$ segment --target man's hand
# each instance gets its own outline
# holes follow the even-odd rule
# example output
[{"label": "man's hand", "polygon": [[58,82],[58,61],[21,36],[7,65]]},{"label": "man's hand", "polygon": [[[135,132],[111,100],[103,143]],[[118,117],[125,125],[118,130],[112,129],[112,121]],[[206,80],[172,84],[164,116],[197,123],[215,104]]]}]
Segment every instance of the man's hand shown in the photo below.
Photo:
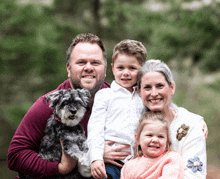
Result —
[{"label": "man's hand", "polygon": [[208,128],[204,120],[202,119],[201,118],[200,123],[202,126],[203,134],[204,132],[205,139],[207,139],[208,135]]},{"label": "man's hand", "polygon": [[[69,155],[64,152],[62,152],[61,162],[58,165],[58,167],[59,173],[65,175],[63,174],[67,174],[72,171],[75,167],[77,163],[77,160],[73,158]],[[60,141],[61,145],[61,146],[63,150],[63,145],[61,139]]]},{"label": "man's hand", "polygon": [[112,144],[116,142],[112,141],[106,141],[105,144],[104,156],[103,156],[105,164],[106,163],[110,163],[117,166],[122,167],[122,165],[121,165],[114,160],[122,160],[126,158],[127,156],[131,154],[130,152],[120,151],[127,148],[131,146],[124,144],[123,144],[119,146],[115,147],[111,147]]},{"label": "man's hand", "polygon": [[103,161],[101,160],[98,160],[94,161],[91,165],[91,173],[94,178],[98,179],[107,178],[106,170],[105,169],[105,165]]}]

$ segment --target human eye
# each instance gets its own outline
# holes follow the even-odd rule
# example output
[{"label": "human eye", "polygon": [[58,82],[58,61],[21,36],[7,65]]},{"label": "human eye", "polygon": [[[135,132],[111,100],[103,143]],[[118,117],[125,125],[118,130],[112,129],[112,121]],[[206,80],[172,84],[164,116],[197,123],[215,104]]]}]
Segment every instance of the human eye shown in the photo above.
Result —
[{"label": "human eye", "polygon": [[92,65],[96,66],[100,64],[100,62],[98,61],[94,61],[93,60]]},{"label": "human eye", "polygon": [[162,139],[163,138],[165,138],[165,134],[162,134],[157,137]]},{"label": "human eye", "polygon": [[146,133],[148,134],[145,134],[146,137],[152,137],[152,134]]},{"label": "human eye", "polygon": [[144,89],[148,90],[152,87],[150,85],[146,85],[145,84]]},{"label": "human eye", "polygon": [[130,70],[136,70],[137,68],[132,66],[131,68],[130,66]]},{"label": "human eye", "polygon": [[125,69],[123,68],[125,67],[121,66],[116,67],[120,70]]},{"label": "human eye", "polygon": [[85,64],[85,61],[83,60],[78,60],[77,63],[78,64],[80,65]]},{"label": "human eye", "polygon": [[157,84],[158,89],[159,88],[163,88],[164,86],[164,85],[160,83],[161,84]]}]

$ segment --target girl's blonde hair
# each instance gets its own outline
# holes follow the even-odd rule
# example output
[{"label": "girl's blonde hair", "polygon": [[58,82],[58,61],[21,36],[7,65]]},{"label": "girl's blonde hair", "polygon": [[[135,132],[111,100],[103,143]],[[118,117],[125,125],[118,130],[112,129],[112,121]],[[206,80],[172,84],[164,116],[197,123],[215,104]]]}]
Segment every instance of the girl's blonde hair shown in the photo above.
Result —
[{"label": "girl's blonde hair", "polygon": [[[135,132],[136,136],[136,143],[140,138],[141,133],[145,125],[149,124],[149,121],[159,121],[163,124],[167,131],[167,142],[166,151],[169,151],[171,147],[171,143],[169,135],[169,123],[162,114],[161,112],[157,111],[146,111],[141,117],[138,124]],[[135,147],[134,151],[134,157],[139,157],[143,155],[143,153],[141,147],[141,146],[136,144]]]}]

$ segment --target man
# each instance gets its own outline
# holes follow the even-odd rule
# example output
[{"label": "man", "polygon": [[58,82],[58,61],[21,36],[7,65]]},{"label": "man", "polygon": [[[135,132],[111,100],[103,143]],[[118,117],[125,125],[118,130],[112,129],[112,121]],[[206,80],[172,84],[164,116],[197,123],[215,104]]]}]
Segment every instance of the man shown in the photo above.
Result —
[{"label": "man", "polygon": [[[54,111],[46,103],[46,94],[38,99],[29,110],[24,117],[16,131],[9,146],[8,157],[8,165],[9,169],[16,171],[34,178],[49,178],[54,176],[58,176],[72,172],[76,172],[76,168],[77,161],[64,153],[62,155],[61,162],[52,162],[41,159],[38,155],[38,151],[41,140],[44,135],[44,130],[48,119]],[[60,84],[54,91],[62,89],[68,89],[85,88],[89,89],[93,97],[91,99],[89,103],[89,109],[86,113],[81,123],[87,134],[87,124],[91,111],[94,96],[97,91],[102,88],[108,88],[109,84],[104,81],[106,75],[107,59],[106,51],[100,38],[93,34],[80,34],[75,37],[67,52],[67,64],[66,66],[69,79]],[[123,152],[115,152],[126,147],[122,146],[113,149],[108,146],[110,142],[106,144],[106,162],[114,162],[114,159],[124,158],[127,153]]]}]

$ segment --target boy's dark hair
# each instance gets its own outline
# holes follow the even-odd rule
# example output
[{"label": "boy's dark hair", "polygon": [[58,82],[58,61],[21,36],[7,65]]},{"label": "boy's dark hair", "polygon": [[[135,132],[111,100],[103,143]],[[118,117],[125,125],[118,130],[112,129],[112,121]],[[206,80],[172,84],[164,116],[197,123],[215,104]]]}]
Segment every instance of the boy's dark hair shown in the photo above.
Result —
[{"label": "boy's dark hair", "polygon": [[125,39],[117,44],[114,48],[112,58],[112,62],[114,65],[115,60],[118,56],[118,54],[125,54],[127,55],[136,57],[140,65],[142,66],[146,60],[147,55],[147,51],[143,44],[141,42],[133,40],[127,39]]}]

